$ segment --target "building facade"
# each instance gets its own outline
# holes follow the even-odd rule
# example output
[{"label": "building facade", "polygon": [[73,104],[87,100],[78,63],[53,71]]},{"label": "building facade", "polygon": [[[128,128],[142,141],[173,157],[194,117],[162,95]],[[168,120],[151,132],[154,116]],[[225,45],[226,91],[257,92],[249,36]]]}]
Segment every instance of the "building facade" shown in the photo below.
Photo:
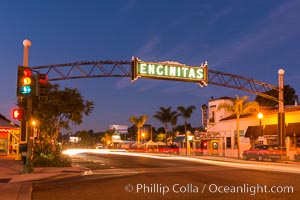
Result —
[{"label": "building facade", "polygon": [[6,156],[15,154],[19,153],[19,143],[20,139],[19,126],[15,124],[4,116],[0,114],[0,156]]},{"label": "building facade", "polygon": [[[231,98],[227,97],[223,97],[218,99],[211,99],[208,103],[208,119],[207,132],[198,133],[198,137],[201,142],[200,144],[203,155],[214,155],[230,157],[237,157],[238,152],[237,149],[237,134],[236,129],[237,123],[236,118],[231,116],[231,114],[223,109],[219,111],[217,109],[218,105],[222,103],[231,103]],[[242,116],[239,121],[240,125],[240,155],[242,158],[242,152],[250,148],[254,144],[278,144],[278,138],[277,126],[278,122],[278,110],[273,109],[271,110],[262,110],[263,118],[259,119],[257,116],[258,113]],[[285,107],[285,122],[286,126],[285,139],[287,155],[292,160],[295,154],[299,154],[300,144],[300,106],[294,105],[296,106],[289,106]]]}]

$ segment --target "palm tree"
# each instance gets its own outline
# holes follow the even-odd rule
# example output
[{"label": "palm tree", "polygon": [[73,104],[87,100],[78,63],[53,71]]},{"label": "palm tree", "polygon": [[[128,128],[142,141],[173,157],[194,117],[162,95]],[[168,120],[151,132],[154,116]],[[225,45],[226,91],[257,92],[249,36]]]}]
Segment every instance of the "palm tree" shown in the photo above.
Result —
[{"label": "palm tree", "polygon": [[170,115],[170,121],[172,128],[172,146],[174,142],[175,128],[177,124],[177,120],[179,115],[176,111],[174,111],[170,113],[171,117]]},{"label": "palm tree", "polygon": [[131,122],[137,127],[138,131],[137,136],[138,134],[138,141],[137,146],[140,147],[140,135],[141,129],[144,125],[148,118],[148,116],[147,115],[143,115],[139,117],[133,116],[130,117],[129,120]]},{"label": "palm tree", "polygon": [[161,107],[160,106],[160,111],[157,111],[155,115],[153,117],[157,119],[164,124],[165,131],[166,135],[166,145],[167,147],[168,131],[168,123],[170,122],[171,118],[171,106],[167,108]]},{"label": "palm tree", "polygon": [[179,111],[179,116],[183,117],[184,121],[185,132],[186,148],[186,155],[188,155],[188,146],[187,129],[187,118],[188,120],[191,116],[193,112],[196,108],[194,105],[192,105],[186,108],[182,106],[180,106],[176,109]]},{"label": "palm tree", "polygon": [[238,158],[239,160],[240,158],[240,139],[239,120],[241,115],[243,115],[251,113],[259,110],[259,106],[258,102],[254,101],[248,102],[245,101],[249,98],[248,96],[244,96],[240,98],[239,96],[236,96],[236,99],[231,99],[231,103],[222,103],[218,105],[217,110],[218,111],[222,109],[223,109],[229,112],[234,115],[236,115],[237,122],[236,126],[237,138]]},{"label": "palm tree", "polygon": [[104,134],[101,138],[101,142],[103,143],[105,147],[109,148],[110,145],[112,141],[112,136],[114,132],[114,130],[110,129],[108,130],[106,130]]}]

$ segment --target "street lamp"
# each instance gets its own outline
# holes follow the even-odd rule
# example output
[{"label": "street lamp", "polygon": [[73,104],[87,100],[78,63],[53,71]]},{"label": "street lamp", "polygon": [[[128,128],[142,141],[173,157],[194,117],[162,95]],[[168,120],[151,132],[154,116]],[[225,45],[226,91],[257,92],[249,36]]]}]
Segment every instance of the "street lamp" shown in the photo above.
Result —
[{"label": "street lamp", "polygon": [[34,142],[34,138],[37,137],[38,137],[38,133],[37,129],[38,121],[37,121],[33,119],[31,120],[32,130],[32,138]]},{"label": "street lamp", "polygon": [[145,133],[143,131],[141,135],[142,137],[142,143],[144,143],[144,141]]},{"label": "street lamp", "polygon": [[35,127],[37,123],[35,120],[31,120],[33,121],[31,122],[33,127]]},{"label": "street lamp", "polygon": [[259,124],[260,132],[260,136],[263,136],[262,131],[262,121],[263,115],[260,111],[257,116],[259,119]]},{"label": "street lamp", "polygon": [[279,98],[278,117],[278,143],[281,150],[286,147],[285,142],[285,135],[286,137],[285,128],[285,120],[284,101],[284,78],[285,70],[283,69],[279,69],[278,72],[278,82],[279,94]]}]

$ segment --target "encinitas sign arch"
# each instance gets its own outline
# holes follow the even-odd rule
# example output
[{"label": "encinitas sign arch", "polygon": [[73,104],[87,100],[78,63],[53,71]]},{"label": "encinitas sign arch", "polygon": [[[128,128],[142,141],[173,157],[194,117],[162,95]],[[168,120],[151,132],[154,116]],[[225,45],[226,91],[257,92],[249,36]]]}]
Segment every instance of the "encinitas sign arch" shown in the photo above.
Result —
[{"label": "encinitas sign arch", "polygon": [[[234,74],[226,73],[207,69],[207,63],[203,64],[199,67],[190,67],[179,63],[161,62],[156,63],[150,62],[145,62],[133,57],[131,61],[106,61],[80,62],[61,64],[40,66],[30,67],[40,73],[48,75],[48,80],[52,81],[72,79],[82,78],[109,77],[131,77],[133,81],[140,77],[155,78],[172,80],[189,81],[196,82],[201,86],[211,84],[232,88],[245,91],[254,94],[279,102],[278,119],[278,129],[279,147],[285,148],[285,120],[283,94],[284,81],[283,80],[284,70],[280,69],[278,72],[278,87],[270,84]],[[25,39],[23,42],[24,48],[23,66],[28,67],[28,54],[31,44],[30,40]],[[272,90],[273,89],[279,92],[279,99],[264,93],[267,91]],[[32,107],[28,104],[28,111]],[[30,103],[30,97],[28,101]]]},{"label": "encinitas sign arch", "polygon": [[[186,66],[183,64],[171,62],[160,62],[156,63],[152,62],[144,62],[133,57],[131,61],[105,61],[83,62],[30,67],[33,70],[35,70],[39,73],[48,75],[48,81],[53,81],[82,78],[109,77],[131,77],[133,81],[140,77],[143,78],[152,78],[195,82],[201,86],[209,84],[213,84],[245,91],[254,94],[262,96],[279,102],[278,123],[278,130],[279,146],[281,149],[285,148],[285,119],[283,99],[283,80],[284,70],[279,70],[278,73],[279,86],[277,87],[267,83],[237,75],[210,70],[206,69],[208,68],[207,63],[203,64],[199,67]],[[30,136],[32,131],[29,125],[29,119],[31,119],[32,107],[32,98],[30,94],[27,98],[27,104],[26,108],[27,114],[27,120],[21,120],[21,125],[19,127],[25,127],[25,131],[21,128],[21,135],[26,131],[27,152],[26,163],[24,170],[25,173],[32,173],[33,169],[31,163],[31,151],[32,141]],[[28,55],[31,44],[30,40],[25,39],[23,42],[24,49],[23,64],[24,67],[28,67]],[[263,93],[272,89],[279,91],[279,99]]]},{"label": "encinitas sign arch", "polygon": [[[134,58],[130,61],[113,61],[109,60],[99,61],[86,61],[69,63],[59,64],[54,64],[39,66],[35,66],[31,67],[31,68],[40,72],[48,75],[48,81],[55,81],[75,79],[86,78],[93,78],[116,77],[125,77],[132,78],[132,80],[136,80],[135,75],[133,70],[134,66]],[[271,84],[242,76],[234,74],[228,73],[207,69],[206,79],[207,84],[211,84],[241,90],[252,94],[259,95],[272,100],[279,102],[280,100],[272,96],[263,93],[273,89],[279,92],[280,88]]]}]

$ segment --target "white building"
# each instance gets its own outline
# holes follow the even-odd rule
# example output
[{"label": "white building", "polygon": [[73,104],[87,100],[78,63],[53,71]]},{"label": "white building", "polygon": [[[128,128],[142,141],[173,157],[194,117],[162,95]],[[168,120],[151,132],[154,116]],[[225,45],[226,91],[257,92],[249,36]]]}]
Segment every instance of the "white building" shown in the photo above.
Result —
[{"label": "white building", "polygon": [[[230,113],[223,109],[217,112],[218,105],[222,103],[231,103],[230,97],[223,97],[216,99],[211,99],[208,103],[208,118],[207,133],[202,132],[201,134],[197,136],[199,145],[201,148],[202,155],[214,155],[230,157],[237,157],[236,117],[231,115]],[[263,117],[260,122],[257,116],[258,112],[240,117],[240,153],[242,158],[242,152],[250,147],[251,145],[259,143],[268,144],[277,144],[277,138],[278,110],[274,109],[275,110],[263,110]],[[300,153],[300,106],[289,106],[285,108],[286,138],[286,144],[287,154],[291,160],[295,154]]]}]

